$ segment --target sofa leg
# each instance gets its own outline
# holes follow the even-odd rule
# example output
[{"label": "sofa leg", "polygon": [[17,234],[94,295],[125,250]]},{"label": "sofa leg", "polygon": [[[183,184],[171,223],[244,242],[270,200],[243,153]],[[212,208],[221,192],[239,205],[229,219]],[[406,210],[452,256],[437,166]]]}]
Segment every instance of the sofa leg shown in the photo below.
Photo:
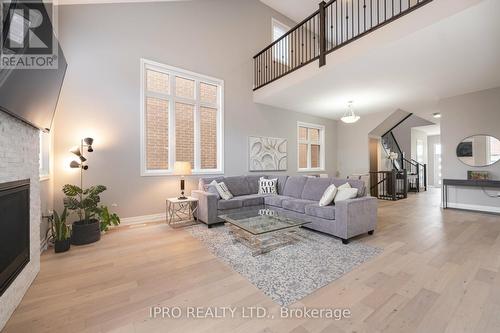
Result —
[{"label": "sofa leg", "polygon": [[211,229],[213,225],[211,224],[207,224],[208,229]]},{"label": "sofa leg", "polygon": [[369,235],[373,235],[374,234],[374,230],[372,230],[368,232]]},{"label": "sofa leg", "polygon": [[349,243],[349,239],[341,239],[343,244],[348,244]]}]

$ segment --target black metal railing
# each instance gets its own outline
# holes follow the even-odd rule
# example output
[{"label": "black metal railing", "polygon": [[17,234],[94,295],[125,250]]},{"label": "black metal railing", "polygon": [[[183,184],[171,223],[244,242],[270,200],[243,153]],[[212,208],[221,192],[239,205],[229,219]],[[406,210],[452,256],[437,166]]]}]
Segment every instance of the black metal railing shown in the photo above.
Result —
[{"label": "black metal railing", "polygon": [[404,169],[404,161],[405,155],[401,148],[400,147],[392,131],[390,131],[382,136],[381,141],[383,147],[388,155],[392,152],[396,153],[398,155],[397,159],[396,159],[392,161],[393,167],[394,168],[400,171]]},{"label": "black metal railing", "polygon": [[432,1],[433,0],[332,0],[327,3],[323,1],[319,5],[319,9],[304,20],[291,29],[283,36],[254,56],[254,91],[312,62],[318,59],[320,67],[326,64],[326,55],[347,44],[391,22]]},{"label": "black metal railing", "polygon": [[408,191],[413,192],[419,192],[423,189],[427,191],[427,164],[422,164],[413,159],[408,160],[404,157],[403,164],[403,169],[407,170],[408,176]]},{"label": "black metal railing", "polygon": [[394,201],[407,198],[408,192],[407,184],[408,186],[407,171],[405,170],[400,171],[393,169],[395,170],[387,171],[370,172],[370,185],[371,183],[370,192],[371,196],[386,200],[392,200]]}]

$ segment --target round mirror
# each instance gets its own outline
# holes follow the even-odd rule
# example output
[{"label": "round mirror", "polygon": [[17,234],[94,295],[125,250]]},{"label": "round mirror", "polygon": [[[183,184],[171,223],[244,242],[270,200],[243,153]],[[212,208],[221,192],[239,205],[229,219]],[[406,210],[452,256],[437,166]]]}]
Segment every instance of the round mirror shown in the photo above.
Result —
[{"label": "round mirror", "polygon": [[468,165],[474,167],[485,167],[493,164],[500,160],[500,140],[495,137],[486,135],[475,135],[465,139],[459,143],[456,150],[456,154],[459,160]]}]

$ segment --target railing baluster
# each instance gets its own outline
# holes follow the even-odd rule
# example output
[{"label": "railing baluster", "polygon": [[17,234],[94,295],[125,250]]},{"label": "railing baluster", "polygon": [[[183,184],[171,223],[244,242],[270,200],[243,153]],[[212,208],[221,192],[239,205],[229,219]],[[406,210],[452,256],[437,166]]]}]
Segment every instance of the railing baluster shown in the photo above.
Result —
[{"label": "railing baluster", "polygon": [[[270,45],[254,57],[254,90],[259,88],[295,70],[312,61],[319,59],[319,66],[326,65],[326,54],[335,50],[383,25],[400,17],[433,0],[426,0],[407,1],[383,0],[383,4],[378,0],[330,0],[327,5],[323,0],[318,10]],[[380,10],[383,10],[383,16],[381,16]],[[395,9],[399,4],[399,10]]]}]

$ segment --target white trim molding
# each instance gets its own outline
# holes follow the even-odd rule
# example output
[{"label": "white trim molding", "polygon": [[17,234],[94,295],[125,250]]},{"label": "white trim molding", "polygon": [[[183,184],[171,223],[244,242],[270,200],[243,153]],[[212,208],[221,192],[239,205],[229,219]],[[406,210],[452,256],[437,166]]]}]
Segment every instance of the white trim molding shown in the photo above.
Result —
[{"label": "white trim molding", "polygon": [[120,225],[125,225],[142,224],[151,222],[155,222],[166,221],[166,213],[159,213],[157,214],[147,215],[131,217],[126,218],[122,218],[120,222]]},{"label": "white trim molding", "polygon": [[457,203],[451,203],[451,202],[447,204],[449,208],[459,209],[466,210],[482,212],[491,213],[500,213],[500,207],[490,206],[476,205]]},{"label": "white trim molding", "polygon": [[[140,61],[140,137],[140,164],[141,176],[166,176],[173,175],[173,166],[175,162],[175,104],[178,102],[193,105],[194,109],[194,163],[192,173],[194,175],[224,174],[224,81],[216,78],[149,60],[141,58]],[[169,123],[168,133],[169,139],[168,160],[169,170],[148,170],[146,167],[146,150],[145,133],[146,97],[153,97],[162,99],[168,101]],[[200,125],[200,109],[204,107],[217,110],[217,169],[201,169],[200,136],[199,129]],[[147,70],[151,70],[169,75],[169,83],[170,91],[166,93],[147,91],[146,82],[146,78]],[[193,98],[184,98],[175,95],[175,77],[179,77],[194,81],[195,85],[195,92]],[[205,83],[217,87],[217,103],[210,103],[201,101],[199,94],[200,83]]]}]

